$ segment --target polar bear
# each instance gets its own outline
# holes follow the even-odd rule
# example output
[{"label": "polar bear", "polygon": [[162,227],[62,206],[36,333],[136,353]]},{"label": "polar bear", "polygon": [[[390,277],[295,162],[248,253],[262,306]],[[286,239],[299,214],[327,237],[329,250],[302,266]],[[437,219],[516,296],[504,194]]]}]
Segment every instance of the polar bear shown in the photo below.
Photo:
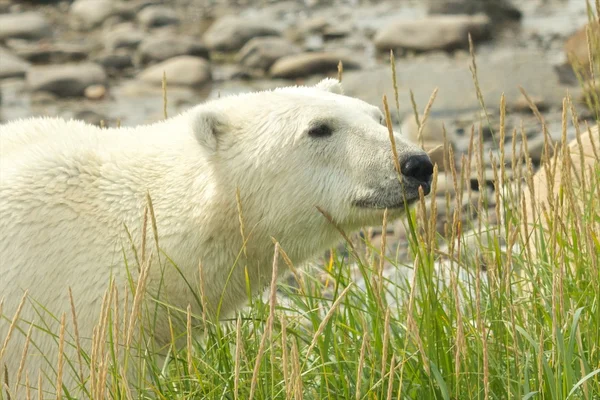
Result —
[{"label": "polar bear", "polygon": [[[57,363],[58,321],[64,312],[68,330],[72,330],[69,288],[72,292],[82,347],[87,351],[110,278],[121,292],[138,272],[135,260],[142,256],[131,247],[141,242],[145,206],[152,202],[160,252],[152,253],[159,266],[152,265],[148,270],[147,291],[181,311],[190,305],[193,315],[201,315],[203,309],[221,316],[231,314],[247,300],[247,282],[255,293],[270,282],[275,238],[296,266],[341,240],[337,230],[316,207],[326,211],[337,225],[347,231],[380,223],[386,207],[391,219],[402,215],[405,205],[419,198],[419,186],[428,194],[433,168],[427,153],[396,134],[397,155],[402,174],[399,180],[384,117],[377,107],[344,95],[340,82],[328,78],[314,86],[297,86],[231,96],[213,100],[158,123],[133,128],[103,129],[77,121],[54,118],[33,118],[0,125],[0,295],[3,299],[0,339],[1,347],[25,290],[27,297],[0,363],[8,368],[10,388],[17,388],[16,373],[30,323],[34,323],[25,367],[34,378],[40,368],[51,384]],[[169,342],[168,323],[161,314],[156,324],[155,341]],[[76,366],[65,362],[63,383],[68,386]],[[155,248],[150,220],[147,224],[147,255]],[[201,305],[195,290],[203,281]],[[65,356],[73,357],[71,345],[64,345]]]}]

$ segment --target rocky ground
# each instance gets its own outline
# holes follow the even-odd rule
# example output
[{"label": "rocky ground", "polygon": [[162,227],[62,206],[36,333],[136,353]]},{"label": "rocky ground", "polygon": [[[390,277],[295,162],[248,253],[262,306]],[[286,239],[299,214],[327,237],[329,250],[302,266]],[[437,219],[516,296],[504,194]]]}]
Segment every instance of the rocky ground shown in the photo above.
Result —
[{"label": "rocky ground", "polygon": [[[394,121],[412,140],[418,140],[409,91],[413,91],[418,110],[423,111],[434,88],[439,88],[423,136],[425,147],[431,150],[441,145],[444,129],[450,145],[434,152],[441,170],[450,156],[448,148],[453,148],[453,161],[460,171],[460,157],[467,152],[471,127],[483,124],[486,188],[480,188],[475,173],[466,173],[469,187],[476,197],[462,201],[465,221],[482,215],[477,196],[485,196],[491,208],[494,204],[493,166],[488,157],[489,151],[499,153],[497,137],[501,93],[505,94],[508,111],[507,132],[522,128],[529,139],[528,153],[535,165],[542,157],[543,139],[540,125],[518,88],[522,85],[541,112],[553,140],[560,137],[560,112],[567,89],[577,101],[581,96],[577,80],[566,62],[568,52],[587,63],[587,43],[581,29],[587,21],[586,0],[530,0],[523,2],[504,0],[303,0],[276,1],[228,0],[61,0],[0,0],[0,121],[35,115],[57,115],[83,119],[95,124],[134,125],[163,119],[162,80],[164,71],[168,82],[168,115],[172,115],[199,102],[225,94],[300,83],[313,83],[326,76],[337,76],[338,61],[344,63],[343,81],[347,94],[381,106],[384,93],[390,101]],[[483,99],[477,97],[470,69],[471,60],[466,35],[470,32],[476,47],[478,77]],[[440,196],[438,231],[443,234],[450,206],[446,207],[446,192],[454,199],[453,185],[447,183]],[[405,248],[403,225],[390,226],[390,253]],[[394,49],[400,98],[396,109],[388,50]],[[580,101],[577,106],[580,119],[593,117]],[[491,128],[481,110],[481,99],[488,108]],[[512,144],[506,144],[507,160],[512,156]],[[575,134],[569,126],[569,137]]]}]

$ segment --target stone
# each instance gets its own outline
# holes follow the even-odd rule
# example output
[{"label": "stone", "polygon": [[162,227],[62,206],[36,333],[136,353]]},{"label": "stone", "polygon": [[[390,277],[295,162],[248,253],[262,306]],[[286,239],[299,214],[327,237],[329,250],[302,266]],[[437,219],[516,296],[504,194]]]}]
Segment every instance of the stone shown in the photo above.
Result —
[{"label": "stone", "polygon": [[120,71],[133,66],[133,62],[131,54],[125,50],[120,50],[113,53],[107,53],[98,55],[93,61],[101,65],[109,71],[112,72]]},{"label": "stone", "polygon": [[0,79],[11,78],[24,78],[28,69],[29,69],[30,65],[28,62],[17,56],[13,54],[6,49],[0,46]]},{"label": "stone", "polygon": [[138,77],[141,81],[155,85],[161,85],[163,78],[163,72],[166,73],[167,85],[184,86],[201,86],[207,83],[211,80],[211,71],[209,62],[203,58],[185,55],[175,57],[150,67],[138,74]]},{"label": "stone", "polygon": [[174,36],[154,35],[148,37],[142,41],[138,48],[137,59],[139,63],[144,64],[160,62],[177,56],[186,55],[194,56],[209,59],[209,51],[206,46],[201,43],[198,39],[190,36]]},{"label": "stone", "polygon": [[180,19],[174,10],[164,6],[157,5],[155,6],[149,6],[142,9],[137,16],[137,20],[143,27],[149,28],[160,27],[170,25],[177,25],[180,23]]},{"label": "stone", "polygon": [[107,92],[106,86],[99,84],[94,84],[96,85],[91,85],[85,88],[84,92],[84,96],[89,99],[92,100],[99,100],[105,97],[105,96]]},{"label": "stone", "polygon": [[109,30],[104,36],[104,47],[109,51],[123,48],[126,49],[135,49],[143,41],[146,36],[146,34],[130,23],[122,23]]},{"label": "stone", "polygon": [[[541,245],[537,242],[540,232],[544,232],[545,241],[549,257],[553,257],[556,250],[552,248],[550,237],[551,226],[544,215],[544,209],[551,215],[558,215],[561,222],[557,228],[560,236],[570,236],[569,226],[573,223],[564,216],[569,215],[573,216],[573,210],[577,210],[577,217],[589,213],[590,201],[594,196],[593,189],[598,181],[596,172],[600,166],[600,134],[598,125],[586,130],[582,130],[580,139],[581,148],[577,139],[573,139],[568,145],[564,154],[568,153],[571,161],[569,170],[564,170],[564,156],[558,156],[558,164],[554,165],[554,159],[550,161],[549,171],[555,171],[553,176],[548,176],[546,168],[539,169],[533,177],[533,196],[528,188],[523,189],[524,198],[523,203],[527,213],[527,223],[520,224],[524,238],[529,238],[529,248],[535,258]],[[588,224],[584,232],[600,232],[600,224],[599,219],[587,216],[584,223]],[[564,201],[557,200],[561,197],[561,192],[571,192],[574,196],[564,196]],[[584,243],[578,251],[587,248]],[[549,198],[555,200],[552,207]],[[596,256],[589,253],[588,257]]]},{"label": "stone", "polygon": [[589,65],[589,57],[587,39],[587,30],[590,30],[592,41],[592,48],[594,48],[594,43],[597,43],[596,46],[600,46],[600,23],[594,23],[592,24],[587,24],[570,36],[566,41],[564,47],[565,54],[569,63],[578,71],[582,72],[585,79],[591,77]]},{"label": "stone", "polygon": [[96,112],[92,110],[82,110],[74,113],[73,117],[74,119],[83,121],[89,124],[95,125],[99,127],[106,126],[107,121],[107,117]]},{"label": "stone", "polygon": [[37,64],[64,63],[79,61],[86,59],[91,51],[90,47],[79,44],[55,42],[50,44],[46,43],[34,43],[18,40],[12,40],[7,43],[15,52],[18,56],[32,63]]},{"label": "stone", "polygon": [[[437,86],[438,92],[432,107],[430,116],[473,113],[482,110],[475,90],[472,75],[469,69],[470,60],[433,60],[423,59],[403,60],[397,63],[396,73],[399,90],[400,108],[400,115],[413,114],[409,90],[413,91],[418,110],[423,110],[428,102],[433,91]],[[543,98],[549,107],[562,107],[562,100],[566,94],[566,88],[560,84],[548,55],[534,50],[497,49],[493,53],[479,56],[477,60],[479,83],[487,110],[498,110],[502,93],[508,99],[517,99],[521,94],[519,86],[523,87],[529,96]],[[356,71],[345,71],[343,76],[344,90],[347,95],[356,97],[375,105],[382,106],[382,95],[386,95],[391,108],[395,108],[392,100],[394,95],[392,77],[388,65]]]},{"label": "stone", "polygon": [[75,0],[70,7],[70,14],[72,18],[73,28],[81,30],[88,30],[96,27],[100,25],[109,17],[115,14],[117,10],[114,0]]},{"label": "stone", "polygon": [[473,42],[488,37],[490,26],[490,18],[482,14],[472,15],[441,15],[409,20],[399,20],[391,23],[379,30],[374,38],[375,47],[381,51],[385,51],[401,49],[419,51],[448,50],[467,47],[468,43],[468,33],[471,33]]},{"label": "stone", "polygon": [[45,17],[40,12],[23,12],[25,13],[4,14],[0,14],[0,40],[12,38],[33,39],[38,39],[50,36],[51,32],[50,26]]},{"label": "stone", "polygon": [[273,24],[258,18],[253,18],[234,16],[227,16],[220,18],[211,25],[205,33],[203,37],[205,43],[210,49],[220,51],[235,51],[240,49],[252,38],[263,36],[280,36],[280,30],[274,27]]},{"label": "stone", "polygon": [[251,69],[256,69],[266,71],[272,66],[274,62],[283,57],[300,53],[300,48],[287,40],[279,37],[258,37],[248,41],[238,53],[235,60],[244,67]]},{"label": "stone", "polygon": [[522,12],[507,0],[429,0],[428,11],[431,14],[466,14],[471,15],[479,13],[484,13],[494,22],[513,21],[522,19]]},{"label": "stone", "polygon": [[49,92],[61,97],[80,96],[84,94],[85,89],[89,86],[96,84],[105,84],[107,77],[103,68],[98,64],[86,62],[88,63],[55,65],[45,66],[36,66],[29,69],[26,76],[28,87],[33,91],[44,91]]},{"label": "stone", "polygon": [[329,73],[337,71],[339,62],[342,61],[344,70],[360,69],[360,64],[354,60],[345,56],[329,53],[316,52],[314,53],[303,53],[291,55],[281,58],[272,65],[269,72],[272,77],[289,79],[307,76],[314,74]]}]

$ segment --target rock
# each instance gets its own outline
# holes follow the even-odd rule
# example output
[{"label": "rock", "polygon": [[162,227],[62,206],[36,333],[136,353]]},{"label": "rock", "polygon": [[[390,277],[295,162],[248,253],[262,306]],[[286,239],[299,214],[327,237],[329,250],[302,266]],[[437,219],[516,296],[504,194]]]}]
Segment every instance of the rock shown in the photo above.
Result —
[{"label": "rock", "polygon": [[104,45],[107,50],[111,51],[122,48],[127,49],[135,49],[143,41],[146,36],[146,34],[130,23],[122,23],[109,30],[104,37]]},{"label": "rock", "polygon": [[113,73],[133,66],[132,56],[127,50],[122,50],[112,53],[102,54],[98,55],[93,61],[101,65],[109,71]]},{"label": "rock", "polygon": [[31,67],[27,73],[27,84],[32,91],[47,91],[61,97],[78,96],[83,95],[86,88],[91,85],[98,84],[105,84],[106,80],[106,74],[103,68],[97,64],[93,63],[81,63],[79,64],[67,64],[47,66],[39,66]]},{"label": "rock", "polygon": [[26,42],[19,40],[12,40],[7,43],[16,53],[19,57],[23,58],[32,63],[36,64],[65,63],[76,61],[81,61],[87,58],[91,50],[88,46],[77,44],[56,42],[51,44],[45,43],[36,43]]},{"label": "rock", "polygon": [[159,62],[178,56],[187,55],[209,59],[209,50],[199,40],[189,36],[175,36],[153,35],[143,40],[138,49],[137,59],[139,63],[144,64]]},{"label": "rock", "polygon": [[100,84],[97,84],[86,87],[84,91],[84,96],[89,99],[92,100],[98,100],[104,98],[107,92],[107,90],[105,86]]},{"label": "rock", "polygon": [[211,70],[208,61],[203,58],[185,55],[172,58],[150,67],[138,74],[138,78],[142,81],[156,85],[161,85],[163,77],[163,72],[166,73],[167,85],[186,86],[200,86],[209,82],[211,78]]},{"label": "rock", "polygon": [[8,51],[7,49],[0,47],[0,79],[9,78],[20,78],[25,77],[26,73],[30,66],[30,64],[26,61]]},{"label": "rock", "polygon": [[[496,49],[493,53],[479,56],[477,60],[479,82],[487,110],[499,110],[501,95],[505,94],[506,99],[517,99],[521,94],[518,86],[522,86],[531,97],[539,97],[545,99],[549,107],[561,107],[566,88],[560,85],[550,59],[546,54],[533,50]],[[423,110],[436,86],[438,91],[430,116],[470,113],[482,110],[474,87],[472,75],[469,69],[470,61],[449,59],[433,60],[425,59],[402,60],[402,64],[397,64],[396,74],[399,87],[400,104],[400,115],[413,114],[409,92],[412,88],[418,109]],[[355,71],[345,71],[343,78],[345,93],[378,106],[382,106],[382,95],[386,94],[391,107],[394,97],[392,78],[389,67],[385,66]]]},{"label": "rock", "polygon": [[272,65],[269,72],[272,77],[279,78],[284,78],[288,79],[302,77],[319,73],[328,73],[337,71],[339,62],[342,61],[344,70],[351,70],[361,68],[359,63],[347,57],[330,53],[318,53],[305,53],[290,55],[279,59]]},{"label": "rock", "polygon": [[24,12],[26,13],[4,14],[0,15],[0,40],[11,38],[34,39],[38,39],[52,35],[51,34],[50,25],[42,14],[38,12]]},{"label": "rock", "polygon": [[430,0],[428,10],[430,14],[466,14],[471,15],[480,13],[484,13],[494,22],[499,22],[511,20],[517,20],[521,19],[522,15],[521,11],[506,0]]},{"label": "rock", "polygon": [[[509,108],[516,112],[525,113],[531,113],[532,111],[529,103],[525,97],[522,94],[513,104],[509,104]],[[539,96],[530,97],[530,99],[540,112],[548,111],[548,105],[543,98]]]},{"label": "rock", "polygon": [[593,23],[592,25],[587,24],[568,38],[564,45],[564,49],[568,62],[574,67],[576,71],[581,71],[586,79],[590,77],[591,75],[589,67],[589,57],[587,41],[587,29],[590,28],[591,37],[596,38],[596,42],[600,43],[600,23]]},{"label": "rock", "polygon": [[73,115],[73,119],[80,120],[92,125],[101,126],[106,126],[107,117],[96,112],[92,110],[82,110],[77,112]]},{"label": "rock", "polygon": [[207,46],[213,50],[224,51],[235,51],[240,49],[251,39],[255,37],[266,36],[280,36],[280,30],[275,28],[267,21],[261,19],[233,16],[225,16],[214,22],[205,33],[203,39]]},{"label": "rock", "polygon": [[150,28],[171,25],[176,25],[180,23],[180,20],[176,13],[173,9],[164,6],[157,5],[153,6],[149,6],[142,9],[137,16],[137,21],[146,28]]},{"label": "rock", "polygon": [[474,41],[486,38],[489,34],[490,24],[490,18],[482,14],[472,16],[468,15],[446,15],[432,16],[419,19],[395,21],[379,30],[374,39],[375,45],[378,50],[385,51],[392,49],[403,49],[419,51],[446,50],[465,47],[468,45],[468,33],[470,33]]},{"label": "rock", "polygon": [[[567,151],[571,160],[568,175],[565,175],[563,155],[558,157],[558,162],[556,166],[550,165],[548,171],[555,171],[553,182],[550,182],[545,168],[540,169],[533,177],[533,196],[528,188],[523,188],[524,203],[527,213],[527,224],[521,224],[523,238],[530,238],[529,247],[535,257],[541,244],[537,243],[540,232],[543,230],[549,258],[554,257],[555,250],[550,245],[550,226],[545,216],[544,210],[551,215],[558,215],[561,223],[557,227],[557,235],[570,237],[573,233],[569,227],[573,225],[570,219],[584,215],[588,215],[582,223],[587,224],[585,232],[600,232],[600,220],[589,215],[589,208],[598,207],[589,201],[595,197],[593,192],[598,180],[596,173],[597,169],[600,165],[600,138],[599,127],[595,126],[588,131],[581,131],[581,149],[576,138],[568,144]],[[571,196],[564,195],[564,200],[560,202],[561,192],[575,194]],[[581,251],[587,248],[586,241],[582,241]],[[549,197],[554,200],[554,205],[550,204]],[[577,210],[577,215],[573,215],[573,210]],[[587,257],[595,257],[591,253]],[[585,171],[582,175],[582,165]]]},{"label": "rock", "polygon": [[88,30],[98,26],[117,11],[115,3],[113,0],[75,0],[70,7],[70,13],[72,17],[72,23],[75,29]]},{"label": "rock", "polygon": [[300,53],[300,48],[287,40],[279,37],[258,37],[248,41],[238,53],[236,57],[237,62],[243,66],[250,69],[257,69],[266,71],[272,66],[274,62],[283,57]]}]

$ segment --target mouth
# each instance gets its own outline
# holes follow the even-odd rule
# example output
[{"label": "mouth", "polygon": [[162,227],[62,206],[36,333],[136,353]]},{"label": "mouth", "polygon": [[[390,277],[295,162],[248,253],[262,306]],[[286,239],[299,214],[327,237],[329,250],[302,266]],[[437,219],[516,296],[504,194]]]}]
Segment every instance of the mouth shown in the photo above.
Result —
[{"label": "mouth", "polygon": [[427,182],[421,182],[417,185],[405,185],[405,189],[404,193],[391,195],[377,195],[367,198],[360,199],[353,202],[353,206],[363,209],[381,210],[386,209],[402,209],[413,204],[418,201],[420,197],[419,192],[419,187],[421,187],[425,196],[429,194],[431,190],[431,181]]}]

